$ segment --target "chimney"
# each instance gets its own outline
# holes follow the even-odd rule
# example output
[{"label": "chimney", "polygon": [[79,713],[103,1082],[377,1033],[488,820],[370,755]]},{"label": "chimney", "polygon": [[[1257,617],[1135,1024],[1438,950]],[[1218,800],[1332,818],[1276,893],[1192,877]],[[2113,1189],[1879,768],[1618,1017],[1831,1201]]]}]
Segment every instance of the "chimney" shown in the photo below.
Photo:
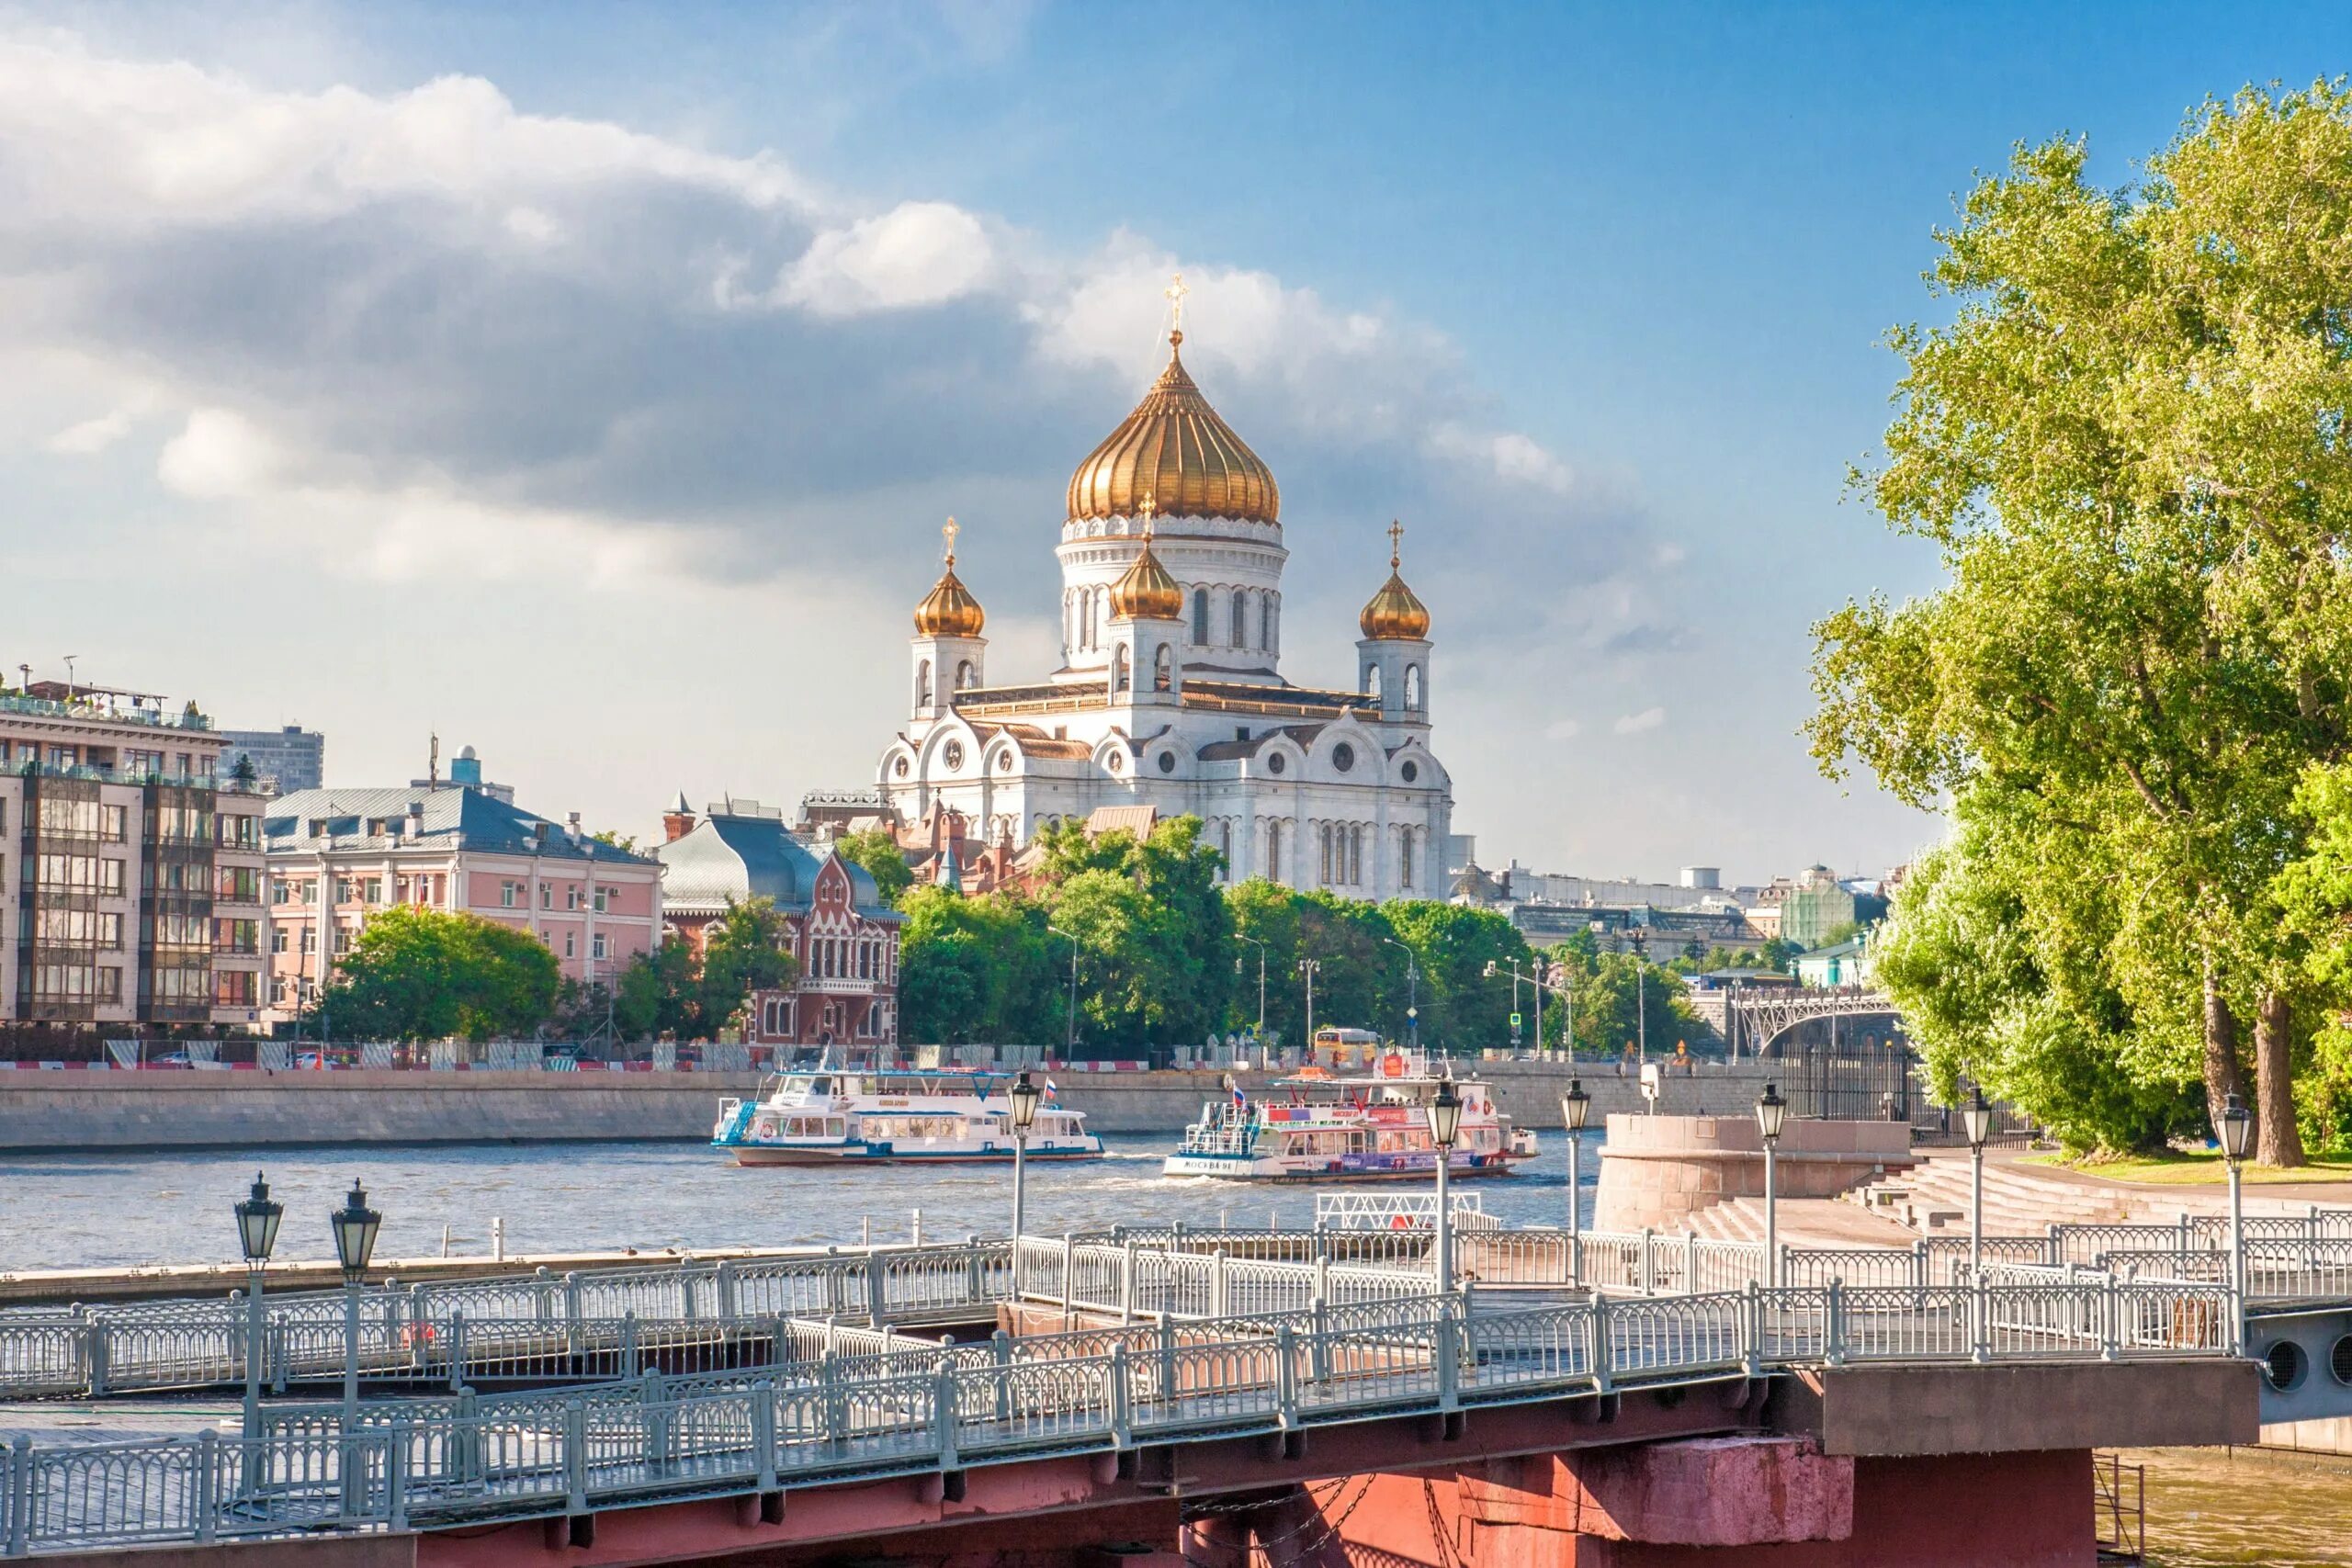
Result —
[{"label": "chimney", "polygon": [[696,819],[681,790],[662,818],[666,842],[673,842],[694,829]]},{"label": "chimney", "polygon": [[580,842],[583,837],[582,829],[582,814],[577,810],[568,813],[567,822],[569,836],[574,843]]}]

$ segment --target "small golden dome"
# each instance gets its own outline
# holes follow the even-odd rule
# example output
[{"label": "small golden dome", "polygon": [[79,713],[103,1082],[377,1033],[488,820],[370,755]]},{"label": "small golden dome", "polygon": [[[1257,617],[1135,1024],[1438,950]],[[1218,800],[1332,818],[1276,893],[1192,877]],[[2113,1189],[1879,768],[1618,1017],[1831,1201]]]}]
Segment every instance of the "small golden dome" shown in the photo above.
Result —
[{"label": "small golden dome", "polygon": [[1183,333],[1180,330],[1170,333],[1170,360],[1160,377],[1130,415],[1077,468],[1067,494],[1070,520],[1136,516],[1146,497],[1157,498],[1159,515],[1227,518],[1274,524],[1279,522],[1279,494],[1273,474],[1212,408],[1182,367],[1179,354]]},{"label": "small golden dome", "polygon": [[1392,554],[1390,576],[1362,611],[1359,623],[1366,639],[1387,640],[1421,640],[1427,637],[1431,620],[1428,610],[1400,577],[1401,524],[1391,523]]},{"label": "small golden dome", "polygon": [[974,637],[980,636],[986,621],[981,604],[956,574],[954,540],[959,527],[951,517],[943,531],[948,541],[942,575],[914,612],[914,624],[917,636]]},{"label": "small golden dome", "polygon": [[1112,613],[1114,620],[1180,620],[1183,615],[1183,591],[1159,561],[1152,547],[1150,518],[1154,509],[1152,499],[1148,495],[1140,507],[1147,518],[1141,553],[1111,590]]}]

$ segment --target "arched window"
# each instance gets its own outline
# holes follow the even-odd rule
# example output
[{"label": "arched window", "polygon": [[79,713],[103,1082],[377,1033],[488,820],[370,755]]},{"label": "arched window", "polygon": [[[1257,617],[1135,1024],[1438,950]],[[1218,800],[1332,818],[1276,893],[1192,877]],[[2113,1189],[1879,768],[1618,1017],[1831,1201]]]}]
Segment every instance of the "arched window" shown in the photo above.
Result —
[{"label": "arched window", "polygon": [[916,680],[915,701],[918,706],[929,705],[932,699],[932,666],[928,660],[919,660]]},{"label": "arched window", "polygon": [[1154,666],[1154,690],[1159,692],[1168,692],[1172,689],[1173,678],[1171,648],[1163,643],[1158,648]]},{"label": "arched window", "polygon": [[1233,832],[1231,820],[1224,820],[1219,824],[1219,851],[1226,863],[1219,874],[1223,880],[1230,881],[1232,876],[1233,841]]},{"label": "arched window", "polygon": [[1333,838],[1332,826],[1328,822],[1321,825],[1318,832],[1319,852],[1319,884],[1329,886],[1333,882]]},{"label": "arched window", "polygon": [[1206,588],[1196,588],[1193,597],[1193,625],[1192,639],[1195,646],[1205,646],[1209,640],[1209,596]]},{"label": "arched window", "polygon": [[958,691],[969,689],[976,684],[976,670],[972,661],[967,660],[959,661],[956,674],[956,686]]},{"label": "arched window", "polygon": [[1403,828],[1399,835],[1399,868],[1401,887],[1409,891],[1413,886],[1413,835],[1411,828]]},{"label": "arched window", "polygon": [[1091,649],[1100,647],[1100,627],[1102,599],[1101,591],[1086,594],[1083,613],[1085,647]]},{"label": "arched window", "polygon": [[1126,692],[1129,688],[1130,673],[1126,648],[1122,645],[1114,651],[1112,684],[1114,692]]},{"label": "arched window", "polygon": [[1350,829],[1349,871],[1348,881],[1352,885],[1361,885],[1363,881],[1363,828],[1359,824]]},{"label": "arched window", "polygon": [[1273,632],[1273,595],[1270,592],[1261,592],[1259,599],[1260,628],[1259,648],[1271,653],[1274,649]]},{"label": "arched window", "polygon": [[1420,673],[1418,664],[1411,664],[1407,667],[1405,681],[1405,708],[1408,711],[1419,711],[1421,705],[1422,694]]},{"label": "arched window", "polygon": [[1245,592],[1237,588],[1231,594],[1230,606],[1230,644],[1237,648],[1247,646],[1247,600]]},{"label": "arched window", "polygon": [[1365,667],[1363,684],[1363,693],[1376,703],[1381,699],[1382,690],[1381,671],[1378,664],[1370,664]]},{"label": "arched window", "polygon": [[1267,827],[1267,859],[1264,873],[1271,880],[1282,881],[1284,875],[1282,866],[1282,825],[1279,820],[1269,820]]}]

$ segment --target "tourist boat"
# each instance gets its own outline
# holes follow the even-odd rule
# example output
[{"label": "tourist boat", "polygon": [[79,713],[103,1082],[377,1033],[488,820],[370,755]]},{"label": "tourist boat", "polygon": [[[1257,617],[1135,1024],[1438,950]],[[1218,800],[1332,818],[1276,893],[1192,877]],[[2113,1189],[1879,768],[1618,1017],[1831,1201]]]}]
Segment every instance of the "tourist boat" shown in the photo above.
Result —
[{"label": "tourist boat", "polygon": [[[1272,1083],[1263,1096],[1254,1100],[1233,1088],[1225,1100],[1209,1102],[1164,1166],[1164,1175],[1258,1181],[1428,1179],[1435,1174],[1437,1153],[1430,1136],[1427,1105],[1445,1077],[1431,1071],[1426,1057],[1393,1050],[1379,1056],[1367,1076],[1342,1076],[1313,1066]],[[1453,1081],[1464,1108],[1448,1169],[1457,1177],[1500,1176],[1534,1153],[1532,1134],[1514,1128],[1497,1110],[1490,1086],[1476,1079]]]},{"label": "tourist boat", "polygon": [[[972,1070],[884,1070],[820,1066],[772,1074],[755,1100],[722,1099],[711,1143],[743,1166],[785,1166],[944,1163],[1012,1164],[1016,1151],[1011,1125],[1012,1074]],[[1103,1157],[1103,1144],[1085,1130],[1083,1113],[1062,1108],[1049,1078],[1028,1136],[1026,1158],[1060,1161]]]}]

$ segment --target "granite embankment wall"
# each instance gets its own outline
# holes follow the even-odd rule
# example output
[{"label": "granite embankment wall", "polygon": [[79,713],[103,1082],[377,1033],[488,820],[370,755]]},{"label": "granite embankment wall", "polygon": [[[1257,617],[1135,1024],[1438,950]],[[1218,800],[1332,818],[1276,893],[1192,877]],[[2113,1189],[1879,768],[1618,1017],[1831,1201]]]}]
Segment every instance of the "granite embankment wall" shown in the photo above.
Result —
[{"label": "granite embankment wall", "polygon": [[[389,1071],[16,1071],[0,1073],[0,1152],[172,1147],[256,1147],[317,1145],[696,1139],[708,1136],[720,1097],[756,1093],[762,1075],[707,1073],[536,1073]],[[1215,1070],[1057,1075],[1062,1099],[1102,1133],[1172,1133],[1198,1117],[1203,1103],[1222,1094],[1225,1075]],[[1557,1129],[1559,1095],[1577,1075],[1594,1098],[1593,1125],[1609,1112],[1642,1110],[1637,1083],[1608,1064],[1567,1067],[1533,1062],[1498,1062],[1458,1068],[1490,1080],[1505,1112],[1524,1125]],[[1737,1113],[1753,1103],[1765,1075],[1752,1065],[1702,1065],[1695,1077],[1669,1077],[1659,1109],[1668,1113]],[[1255,1093],[1269,1075],[1241,1074],[1243,1088]]]}]

